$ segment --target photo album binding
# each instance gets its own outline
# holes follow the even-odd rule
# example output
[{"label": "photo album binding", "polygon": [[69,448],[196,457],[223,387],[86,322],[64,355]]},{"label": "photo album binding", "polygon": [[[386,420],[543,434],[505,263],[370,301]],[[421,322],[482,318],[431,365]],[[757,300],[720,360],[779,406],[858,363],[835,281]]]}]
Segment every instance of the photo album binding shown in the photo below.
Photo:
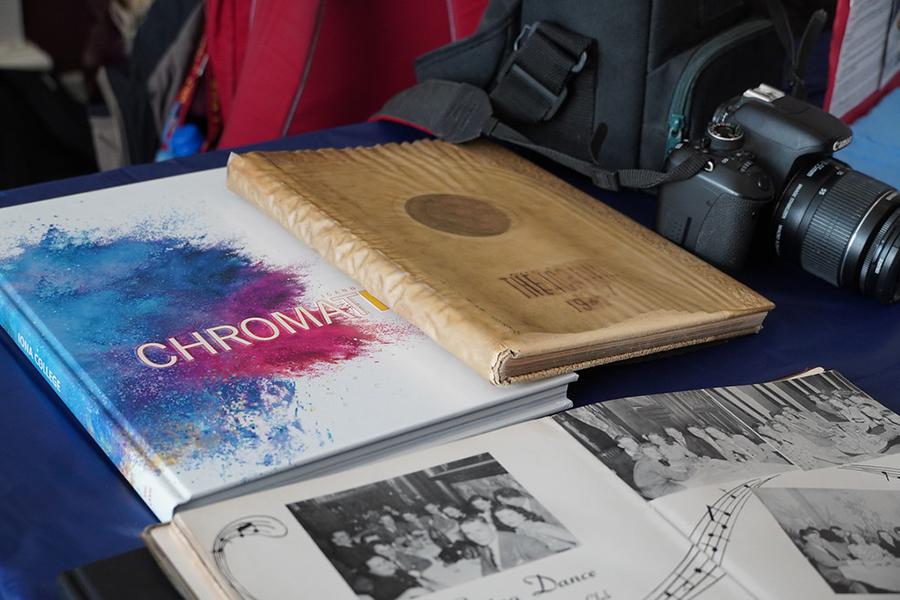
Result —
[{"label": "photo album binding", "polygon": [[177,513],[173,521],[144,532],[150,549],[179,588],[193,597],[280,598],[298,594],[312,598],[475,600],[559,598],[584,600],[795,599],[849,598],[864,594],[891,598],[900,596],[900,416],[862,392],[835,371],[819,371],[779,382],[627,398],[573,409],[561,414],[399,457],[375,465]]},{"label": "photo album binding", "polygon": [[424,441],[442,440],[566,408],[565,387],[574,375],[502,388],[489,385],[459,362],[256,209],[224,188],[224,170],[220,169],[2,209],[4,230],[0,237],[0,325],[160,519],[168,520],[174,507],[188,501],[291,480],[329,465],[334,468]]}]

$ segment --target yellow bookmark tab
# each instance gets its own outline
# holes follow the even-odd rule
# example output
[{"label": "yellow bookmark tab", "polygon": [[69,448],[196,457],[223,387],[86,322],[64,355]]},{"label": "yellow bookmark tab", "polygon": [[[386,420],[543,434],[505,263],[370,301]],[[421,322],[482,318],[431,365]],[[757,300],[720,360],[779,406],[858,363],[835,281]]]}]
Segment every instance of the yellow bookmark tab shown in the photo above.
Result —
[{"label": "yellow bookmark tab", "polygon": [[383,303],[377,298],[366,290],[362,290],[358,293],[380,311],[385,311],[389,310],[389,307]]}]

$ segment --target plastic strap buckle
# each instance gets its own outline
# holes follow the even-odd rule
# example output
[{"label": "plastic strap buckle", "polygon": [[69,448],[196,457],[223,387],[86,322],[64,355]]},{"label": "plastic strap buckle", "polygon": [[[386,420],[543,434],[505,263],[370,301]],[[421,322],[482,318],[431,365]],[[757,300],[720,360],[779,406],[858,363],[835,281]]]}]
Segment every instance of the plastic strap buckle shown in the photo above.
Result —
[{"label": "plastic strap buckle", "polygon": [[[520,51],[530,38],[536,34],[540,34],[539,23],[524,26],[513,44],[513,52],[508,61],[505,69],[501,75],[500,80],[506,77],[513,77],[526,86],[541,98],[544,109],[537,120],[545,121],[551,119],[557,112],[568,96],[568,84],[563,84],[558,92],[550,89],[531,73],[517,59]],[[568,77],[582,71],[587,61],[587,50],[583,50],[577,57],[573,57],[572,64],[567,67]],[[556,45],[552,37],[544,36],[543,42]],[[557,46],[560,50],[565,51]]]},{"label": "plastic strap buckle", "polygon": [[592,183],[600,188],[612,191],[620,191],[622,186],[617,172],[613,171],[609,171],[597,168],[591,174]]},{"label": "plastic strap buckle", "polygon": [[[539,23],[532,24],[525,24],[513,44],[513,51],[517,52],[520,48],[523,42],[529,38],[537,31]],[[572,75],[582,71],[587,61],[587,50],[581,52],[576,63],[568,70]]]}]

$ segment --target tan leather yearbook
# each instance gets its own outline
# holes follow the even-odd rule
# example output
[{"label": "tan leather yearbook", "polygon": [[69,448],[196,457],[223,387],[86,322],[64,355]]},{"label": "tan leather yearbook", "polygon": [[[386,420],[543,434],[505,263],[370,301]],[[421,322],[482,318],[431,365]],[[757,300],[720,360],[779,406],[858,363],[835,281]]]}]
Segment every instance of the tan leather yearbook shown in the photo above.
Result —
[{"label": "tan leather yearbook", "polygon": [[495,385],[539,377],[758,331],[773,303],[661,237],[508,150],[484,141],[462,146],[425,140],[377,147],[231,155],[228,166],[228,187],[279,221],[286,228]]}]

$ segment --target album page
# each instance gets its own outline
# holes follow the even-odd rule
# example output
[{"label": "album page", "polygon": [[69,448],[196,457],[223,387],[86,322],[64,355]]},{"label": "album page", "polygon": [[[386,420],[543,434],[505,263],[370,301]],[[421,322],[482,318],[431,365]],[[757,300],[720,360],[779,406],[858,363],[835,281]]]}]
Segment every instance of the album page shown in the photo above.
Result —
[{"label": "album page", "polygon": [[617,474],[617,478],[687,537],[691,547],[673,580],[670,598],[686,598],[701,579],[694,568],[722,567],[754,595],[763,598],[847,598],[865,594],[900,597],[900,417],[832,371],[817,375],[772,383],[631,398],[575,409],[554,418],[589,452]]},{"label": "album page", "polygon": [[[670,524],[553,420],[543,419],[342,473],[176,514],[174,521],[224,591],[233,598],[328,598],[493,600],[536,597],[589,600],[671,599],[673,584],[685,587],[678,579],[695,548]],[[754,598],[712,561],[691,562],[695,584],[683,598]]]}]

